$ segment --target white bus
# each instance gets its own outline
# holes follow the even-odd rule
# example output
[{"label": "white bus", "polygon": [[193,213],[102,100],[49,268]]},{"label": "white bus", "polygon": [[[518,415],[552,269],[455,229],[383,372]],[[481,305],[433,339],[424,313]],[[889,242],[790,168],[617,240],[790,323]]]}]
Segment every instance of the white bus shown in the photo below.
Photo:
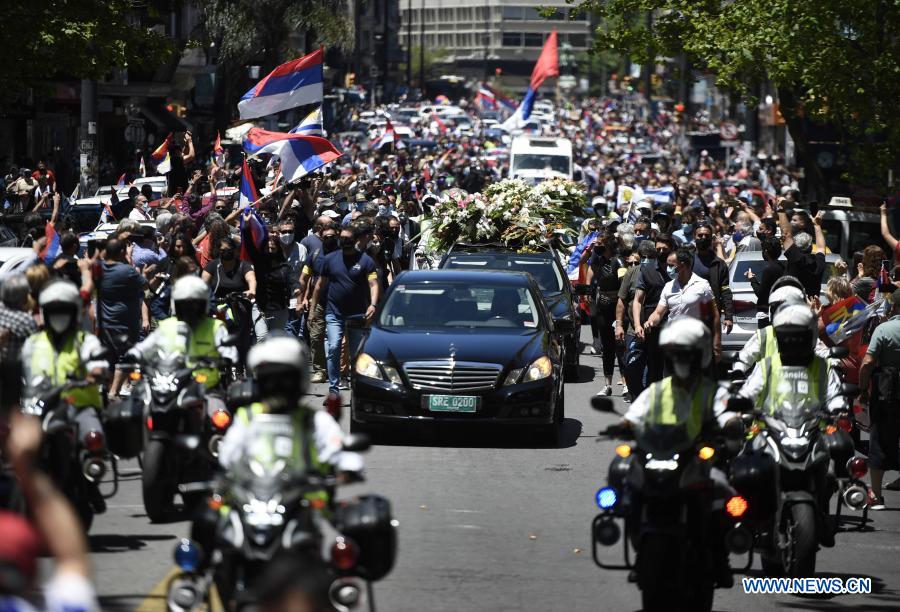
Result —
[{"label": "white bus", "polygon": [[524,135],[514,137],[510,150],[509,178],[518,178],[530,182],[537,183],[550,178],[559,177],[573,179],[573,159],[571,142],[565,138],[541,137]]}]

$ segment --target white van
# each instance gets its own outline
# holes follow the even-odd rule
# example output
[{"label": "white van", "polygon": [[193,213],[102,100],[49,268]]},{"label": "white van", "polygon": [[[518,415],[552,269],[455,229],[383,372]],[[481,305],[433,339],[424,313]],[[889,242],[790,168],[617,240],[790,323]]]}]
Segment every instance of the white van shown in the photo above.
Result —
[{"label": "white van", "polygon": [[565,138],[553,138],[524,135],[514,137],[510,150],[509,178],[517,178],[536,183],[554,177],[573,178],[573,158],[571,141]]}]

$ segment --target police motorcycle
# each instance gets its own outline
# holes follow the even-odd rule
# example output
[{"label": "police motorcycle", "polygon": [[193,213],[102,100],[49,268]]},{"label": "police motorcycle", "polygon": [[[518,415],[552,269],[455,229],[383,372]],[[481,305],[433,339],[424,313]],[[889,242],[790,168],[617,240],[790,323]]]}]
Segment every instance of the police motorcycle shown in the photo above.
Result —
[{"label": "police motorcycle", "polygon": [[[621,424],[611,425],[600,436],[622,439],[609,466],[607,484],[596,492],[596,502],[601,511],[592,521],[592,556],[595,564],[604,569],[629,571],[629,581],[638,583],[645,612],[679,610],[685,612],[708,611],[712,609],[715,588],[729,588],[733,583],[727,552],[747,553],[752,535],[741,523],[749,505],[747,499],[733,494],[721,470],[713,469],[721,458],[735,452],[739,446],[740,429],[722,429],[708,422],[690,424],[655,417],[638,425]],[[603,559],[602,547],[614,546],[621,539],[623,543],[624,564],[612,564]],[[710,381],[695,391],[708,397],[698,400],[712,406],[718,387]],[[608,398],[594,397],[591,404],[597,411],[612,412],[612,403]],[[703,342],[710,344],[705,356],[706,368],[711,360],[711,339],[706,330]],[[674,352],[666,357],[679,358],[679,352]],[[644,392],[654,395],[658,386]],[[669,330],[663,329],[661,345]],[[655,385],[673,384],[663,381]]]},{"label": "police motorcycle", "polygon": [[[855,396],[859,391],[857,385],[839,384],[840,377],[826,361],[812,353],[816,343],[816,319],[807,305],[782,305],[773,318],[778,350],[760,362],[737,392],[728,402],[729,410],[745,414],[748,426],[744,449],[731,463],[730,483],[752,504],[746,522],[754,533],[754,548],[759,551],[764,572],[771,576],[806,577],[814,574],[819,545],[832,548],[842,506],[857,510],[864,509],[868,493],[861,480],[867,471],[865,459],[854,456],[853,442],[848,432],[849,419],[843,414],[827,410],[838,398]],[[832,358],[847,356],[846,348],[835,347],[829,352]],[[839,494],[834,516],[829,513],[830,501],[835,492]]]},{"label": "police motorcycle", "polygon": [[[173,354],[160,349],[139,368],[130,373],[136,384],[131,397],[136,411],[143,415],[142,491],[145,510],[149,519],[154,522],[162,521],[169,515],[179,484],[210,479],[217,465],[218,447],[232,420],[232,412],[223,404],[210,410],[206,375],[201,370],[221,368],[224,360],[191,356],[189,365],[183,350]],[[182,495],[187,507],[201,500],[195,495]]]},{"label": "police motorcycle", "polygon": [[[212,599],[213,585],[225,606],[238,610],[254,609],[259,597],[256,587],[271,568],[287,555],[303,557],[327,575],[326,596],[336,611],[375,610],[372,583],[389,574],[395,559],[397,521],[392,520],[389,501],[377,495],[368,495],[335,504],[328,501],[339,479],[297,466],[297,457],[310,457],[310,451],[296,434],[291,416],[281,414],[267,414],[254,417],[255,433],[253,447],[214,482],[186,484],[179,487],[182,492],[203,492],[209,494],[208,507],[195,521],[190,539],[183,539],[176,545],[175,560],[181,571],[169,581],[167,594],[168,610],[180,612],[194,609]],[[361,452],[369,447],[364,437],[350,436],[345,440],[344,451]]]},{"label": "police motorcycle", "polygon": [[[36,396],[22,399],[22,412],[40,419],[44,435],[41,451],[41,465],[72,504],[76,511],[86,532],[90,529],[95,514],[103,514],[106,510],[105,499],[114,496],[118,489],[118,469],[116,456],[107,447],[103,431],[91,430],[79,440],[75,406],[71,405],[69,393],[89,385],[86,381],[74,380],[45,390]],[[100,484],[111,467],[112,475],[112,489],[106,493],[100,492]]]}]

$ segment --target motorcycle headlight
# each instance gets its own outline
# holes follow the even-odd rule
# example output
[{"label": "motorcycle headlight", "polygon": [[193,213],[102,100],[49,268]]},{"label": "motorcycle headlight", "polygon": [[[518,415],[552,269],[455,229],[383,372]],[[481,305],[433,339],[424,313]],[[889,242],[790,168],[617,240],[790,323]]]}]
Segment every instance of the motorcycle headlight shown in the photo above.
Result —
[{"label": "motorcycle headlight", "polygon": [[550,359],[546,356],[542,356],[533,362],[526,370],[522,382],[528,382],[535,381],[550,377],[553,369]]},{"label": "motorcycle headlight", "polygon": [[376,360],[366,353],[361,353],[356,360],[355,369],[356,373],[363,376],[380,380],[384,380],[385,378]]}]

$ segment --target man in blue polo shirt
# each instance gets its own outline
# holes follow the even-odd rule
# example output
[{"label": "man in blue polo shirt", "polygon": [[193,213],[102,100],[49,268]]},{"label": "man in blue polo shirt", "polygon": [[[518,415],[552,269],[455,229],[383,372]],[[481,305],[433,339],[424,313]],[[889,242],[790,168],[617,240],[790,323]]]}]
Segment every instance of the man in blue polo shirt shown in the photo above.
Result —
[{"label": "man in blue polo shirt", "polygon": [[[367,322],[373,318],[379,298],[379,287],[377,279],[375,262],[364,252],[369,238],[357,223],[352,223],[340,231],[340,249],[319,258],[316,272],[319,277],[309,309],[314,312],[323,297],[323,292],[327,292],[325,314],[326,331],[327,371],[329,383],[329,392],[335,394],[339,393],[342,345],[347,321],[351,319],[363,319]],[[351,329],[347,331],[348,347],[351,363],[362,339],[362,329]]]}]

